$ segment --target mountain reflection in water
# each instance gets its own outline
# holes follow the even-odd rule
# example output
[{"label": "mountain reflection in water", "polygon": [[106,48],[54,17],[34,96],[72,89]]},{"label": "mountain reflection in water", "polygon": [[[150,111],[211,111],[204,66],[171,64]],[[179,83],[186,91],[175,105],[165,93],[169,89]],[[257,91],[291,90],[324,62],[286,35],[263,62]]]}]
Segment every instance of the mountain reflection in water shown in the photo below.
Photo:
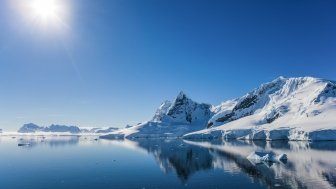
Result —
[{"label": "mountain reflection in water", "polygon": [[[171,140],[160,140],[139,139],[131,141],[137,146],[145,150],[149,153],[154,156],[162,170],[166,172],[175,171],[182,182],[187,181],[195,172],[211,169],[221,169],[227,172],[235,173],[242,172],[248,175],[255,182],[259,182],[269,187],[294,188],[327,188],[336,187],[336,142],[317,142],[313,143],[305,142],[298,142],[276,141],[271,142],[259,141],[197,141]],[[288,161],[274,163],[268,162],[260,163],[256,164],[246,158],[250,153],[257,150],[272,152],[276,154],[286,153],[288,156]]]},{"label": "mountain reflection in water", "polygon": [[[98,139],[94,136],[17,136],[15,137],[0,137],[0,149],[2,153],[0,157],[2,188],[11,188],[15,189],[24,188],[30,189],[49,188],[53,189],[60,188],[122,188],[126,189],[137,188],[227,188],[322,188],[336,188],[336,142],[295,142],[275,141],[271,142],[259,141],[241,141],[237,140],[229,141],[214,140],[210,141],[190,141],[178,139],[164,139],[108,140]],[[245,158],[253,151],[267,151],[278,155],[284,153],[288,155],[288,161],[271,162],[256,162]],[[29,146],[17,146],[21,143],[29,143]]]}]

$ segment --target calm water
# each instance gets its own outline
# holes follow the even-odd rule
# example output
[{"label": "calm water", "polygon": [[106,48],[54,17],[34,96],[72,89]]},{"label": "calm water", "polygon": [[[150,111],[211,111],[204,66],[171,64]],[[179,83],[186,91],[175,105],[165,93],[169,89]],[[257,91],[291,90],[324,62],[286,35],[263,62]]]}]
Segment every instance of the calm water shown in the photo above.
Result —
[{"label": "calm water", "polygon": [[[117,141],[103,140],[94,141],[94,137],[48,137],[44,139],[40,137],[14,138],[2,136],[0,140],[0,189],[48,189],[59,188],[70,189],[79,188],[83,189],[92,188],[102,189],[151,188],[204,188],[208,189],[213,188],[336,188],[336,142],[319,142],[315,143],[299,142],[274,142],[208,141],[158,140]],[[254,150],[264,150],[271,151],[277,154],[284,153],[288,154],[288,161],[270,164],[266,163],[255,164],[245,158]],[[20,147],[18,143],[27,141],[33,145]]]}]

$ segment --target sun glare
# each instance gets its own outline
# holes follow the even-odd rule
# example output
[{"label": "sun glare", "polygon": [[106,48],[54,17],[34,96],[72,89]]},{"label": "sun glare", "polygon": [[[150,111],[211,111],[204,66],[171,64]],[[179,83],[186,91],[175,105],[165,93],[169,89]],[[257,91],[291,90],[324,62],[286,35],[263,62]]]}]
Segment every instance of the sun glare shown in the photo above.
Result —
[{"label": "sun glare", "polygon": [[36,17],[42,20],[47,21],[51,21],[49,20],[54,19],[58,16],[57,14],[58,10],[58,6],[55,1],[56,0],[33,0],[32,3],[31,7],[33,12]]},{"label": "sun glare", "polygon": [[50,0],[37,0],[32,4],[35,14],[36,14],[42,17],[49,17],[55,14],[56,9],[54,1]]}]

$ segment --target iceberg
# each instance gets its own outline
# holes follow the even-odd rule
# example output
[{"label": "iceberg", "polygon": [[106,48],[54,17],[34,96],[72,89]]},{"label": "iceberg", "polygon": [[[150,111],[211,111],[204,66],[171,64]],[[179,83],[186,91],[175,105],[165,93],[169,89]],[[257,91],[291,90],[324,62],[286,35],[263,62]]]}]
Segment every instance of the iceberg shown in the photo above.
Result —
[{"label": "iceberg", "polygon": [[249,156],[248,154],[247,159],[255,161],[263,162],[261,161],[270,162],[274,162],[285,161],[287,160],[287,156],[288,155],[284,154],[277,155],[272,152],[267,152],[253,151]]}]

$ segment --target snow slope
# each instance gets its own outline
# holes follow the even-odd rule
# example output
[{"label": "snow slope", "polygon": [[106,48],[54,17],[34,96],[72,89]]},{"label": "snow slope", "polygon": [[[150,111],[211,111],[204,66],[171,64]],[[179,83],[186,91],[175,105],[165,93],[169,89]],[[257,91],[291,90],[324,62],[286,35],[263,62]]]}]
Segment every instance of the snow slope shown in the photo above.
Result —
[{"label": "snow slope", "polygon": [[222,103],[218,106],[215,107],[211,110],[214,112],[214,116],[212,116],[212,117],[208,122],[207,128],[218,126],[223,124],[220,120],[228,114],[230,113],[237,104],[237,99],[233,99],[235,100],[229,100]]},{"label": "snow slope", "polygon": [[242,139],[265,140],[277,140],[281,139],[290,140],[336,140],[336,82],[309,77],[291,78],[285,78],[281,77],[271,82],[261,85],[261,86],[239,99],[232,110],[227,111],[214,119],[210,119],[210,124],[213,120],[215,126],[219,126],[187,134],[183,137],[188,138],[229,138]]},{"label": "snow slope", "polygon": [[212,106],[207,104],[195,102],[189,98],[182,92],[175,98],[174,102],[166,101],[161,105],[156,112],[152,120],[132,127],[123,129],[101,137],[102,138],[147,138],[170,137],[178,137],[182,136],[187,133],[205,128],[209,119],[214,114],[211,110]]}]

